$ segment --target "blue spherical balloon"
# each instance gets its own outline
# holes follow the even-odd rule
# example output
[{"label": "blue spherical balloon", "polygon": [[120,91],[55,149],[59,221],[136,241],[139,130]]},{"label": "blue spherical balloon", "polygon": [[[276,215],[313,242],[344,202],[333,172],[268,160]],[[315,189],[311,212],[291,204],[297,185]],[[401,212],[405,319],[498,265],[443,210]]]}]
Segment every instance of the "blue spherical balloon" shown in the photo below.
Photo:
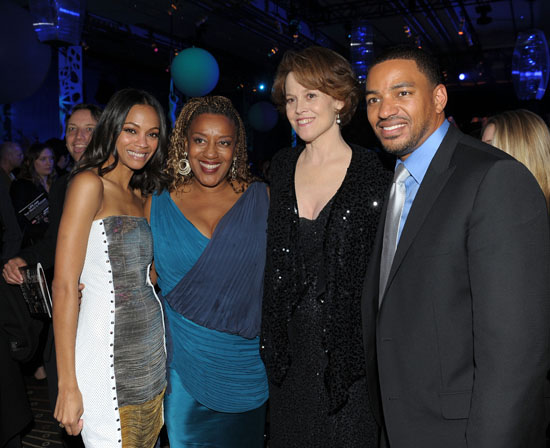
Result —
[{"label": "blue spherical balloon", "polygon": [[219,68],[216,59],[207,51],[203,49],[194,47],[183,50],[174,59],[171,66],[171,75],[175,85],[181,92],[188,96],[194,97],[206,95],[214,89],[219,79]]},{"label": "blue spherical balloon", "polygon": [[256,103],[249,109],[248,116],[249,122],[253,129],[262,132],[266,132],[272,129],[277,124],[278,118],[278,112],[274,105],[266,101],[261,101]]},{"label": "blue spherical balloon", "polygon": [[48,45],[40,43],[34,30],[32,16],[24,9],[8,1],[1,1],[0,9],[0,104],[11,103],[24,99],[37,91],[45,79],[49,69],[51,58],[51,51]]}]

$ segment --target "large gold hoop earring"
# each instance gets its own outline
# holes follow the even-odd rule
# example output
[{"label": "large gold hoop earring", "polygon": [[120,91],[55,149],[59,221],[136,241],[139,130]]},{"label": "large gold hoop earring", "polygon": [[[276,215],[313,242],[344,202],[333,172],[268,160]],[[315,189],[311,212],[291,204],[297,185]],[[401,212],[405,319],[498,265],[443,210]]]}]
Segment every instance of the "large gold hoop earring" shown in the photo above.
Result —
[{"label": "large gold hoop earring", "polygon": [[236,155],[233,159],[233,161],[231,169],[231,180],[234,181],[236,180],[237,175],[236,170],[236,166],[237,158]]},{"label": "large gold hoop earring", "polygon": [[191,167],[188,158],[187,159],[188,155],[186,151],[185,153],[184,151],[183,158],[179,160],[178,165],[178,171],[176,172],[182,176],[186,176],[190,174],[191,172]]}]

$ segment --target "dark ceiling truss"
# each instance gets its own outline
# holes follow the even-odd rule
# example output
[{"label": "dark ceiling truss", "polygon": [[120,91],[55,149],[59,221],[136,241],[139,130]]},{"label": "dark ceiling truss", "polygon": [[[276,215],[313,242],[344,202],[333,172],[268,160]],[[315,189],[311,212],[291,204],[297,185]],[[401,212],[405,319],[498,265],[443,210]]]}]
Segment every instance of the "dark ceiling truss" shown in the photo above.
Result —
[{"label": "dark ceiling truss", "polygon": [[337,2],[332,1],[302,2],[281,0],[274,2],[286,8],[290,11],[294,10],[303,21],[319,25],[331,25],[359,19],[369,20],[388,17],[402,16],[408,14],[424,13],[428,7],[431,12],[449,8],[459,8],[502,2],[510,0],[402,0],[399,7],[395,7],[394,2],[386,0],[361,0]]},{"label": "dark ceiling truss", "polygon": [[[175,25],[170,25],[171,33],[167,34],[160,24],[166,20],[167,14],[171,2],[152,2],[145,0],[132,0],[132,4],[136,11],[135,16],[138,20],[136,24],[130,27],[114,20],[88,13],[84,28],[85,35],[95,32],[102,34],[109,32],[121,38],[126,34],[150,46],[152,35],[159,46],[182,49],[194,45],[201,45],[201,41],[196,41],[193,28],[177,26],[180,10],[175,9],[170,19]],[[294,47],[295,43],[289,30],[289,23],[281,17],[274,17],[257,8],[251,6],[246,2],[235,2],[231,3],[213,0],[207,1],[187,0],[203,10],[205,16],[216,16],[245,30],[249,31],[270,41],[275,45],[285,48]],[[339,46],[321,33],[315,32],[316,36],[300,36],[301,46],[308,46],[317,43],[313,38],[318,36],[327,41],[328,46],[335,47]],[[158,19],[159,26],[155,27],[139,21],[140,14],[144,17]],[[150,36],[145,36],[145,30],[148,30]],[[250,50],[254,49],[253,45]]]}]

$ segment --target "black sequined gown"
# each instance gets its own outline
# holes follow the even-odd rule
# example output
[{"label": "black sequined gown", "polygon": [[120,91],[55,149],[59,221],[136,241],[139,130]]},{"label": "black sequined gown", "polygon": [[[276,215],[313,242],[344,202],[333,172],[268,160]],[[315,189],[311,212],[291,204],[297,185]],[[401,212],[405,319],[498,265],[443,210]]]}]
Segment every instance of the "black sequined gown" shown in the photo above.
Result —
[{"label": "black sequined gown", "polygon": [[324,348],[323,335],[324,292],[325,286],[323,251],[326,226],[332,203],[332,199],[315,220],[299,218],[299,245],[301,252],[302,278],[307,281],[308,287],[305,295],[299,302],[288,325],[289,340],[292,363],[280,388],[270,383],[270,448],[311,447],[350,448],[359,447],[366,448],[378,446],[374,436],[376,424],[370,410],[365,376],[351,386],[347,403],[333,415],[329,415],[330,408],[324,381],[324,374],[327,364],[327,354]]}]

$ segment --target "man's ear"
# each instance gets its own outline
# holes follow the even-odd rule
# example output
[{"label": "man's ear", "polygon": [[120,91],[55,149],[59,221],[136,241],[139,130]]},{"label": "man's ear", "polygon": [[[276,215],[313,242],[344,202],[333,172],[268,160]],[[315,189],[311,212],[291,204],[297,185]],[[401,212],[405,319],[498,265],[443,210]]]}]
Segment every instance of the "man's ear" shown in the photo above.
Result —
[{"label": "man's ear", "polygon": [[437,114],[438,113],[442,113],[444,110],[447,103],[448,97],[447,93],[446,88],[443,84],[439,84],[434,88],[433,95],[433,99]]}]

